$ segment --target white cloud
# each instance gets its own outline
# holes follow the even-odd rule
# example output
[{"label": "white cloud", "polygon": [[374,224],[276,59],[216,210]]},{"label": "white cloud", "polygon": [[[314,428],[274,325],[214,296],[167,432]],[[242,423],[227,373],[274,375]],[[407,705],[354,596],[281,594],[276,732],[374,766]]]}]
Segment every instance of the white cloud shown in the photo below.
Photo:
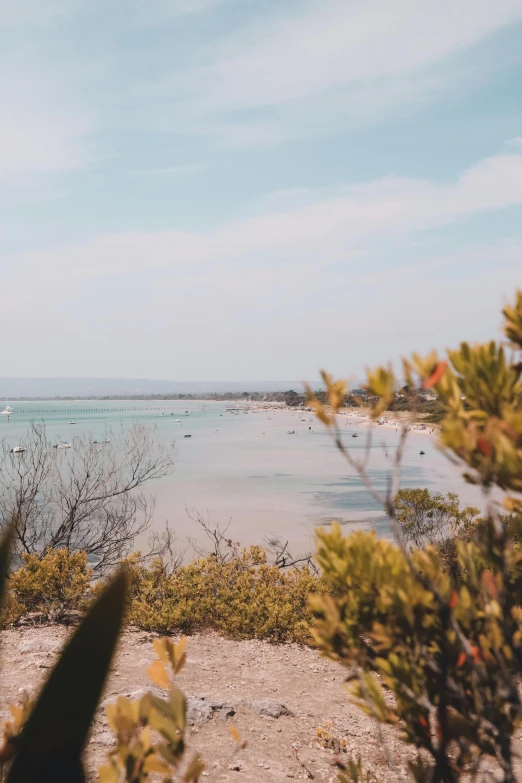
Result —
[{"label": "white cloud", "polygon": [[[363,3],[352,0],[329,0],[329,2],[309,3],[308,14],[300,7],[298,16],[283,23],[276,21],[266,29],[255,29],[225,47],[221,59],[199,77],[208,76],[209,87],[206,99],[209,105],[235,109],[274,104],[301,99],[343,84],[355,84],[421,68],[446,58],[477,43],[487,36],[504,26],[522,19],[522,3],[518,0],[502,0],[494,4],[487,0],[439,0],[436,4],[430,0],[367,0]],[[235,54],[226,57],[227,49],[235,50]]]},{"label": "white cloud", "polygon": [[12,108],[4,104],[0,109],[0,179],[15,175],[62,171],[77,168],[84,164],[88,156],[86,138],[88,127],[79,118],[49,109],[38,111],[29,106]]},{"label": "white cloud", "polygon": [[0,0],[0,15],[2,26],[0,32],[0,180],[7,180],[9,184],[30,184],[31,176],[73,170],[84,166],[95,157],[91,136],[96,124],[95,115],[84,95],[86,65],[70,40],[74,35],[74,24],[80,11],[85,8],[85,0],[52,0],[42,3],[37,0]]},{"label": "white cloud", "polygon": [[176,22],[185,17],[191,17],[206,12],[215,10],[228,3],[232,0],[149,0],[145,4],[139,0],[133,0],[125,7],[132,24],[147,27],[162,24],[169,20]]},{"label": "white cloud", "polygon": [[67,17],[82,5],[83,0],[46,0],[42,2],[38,0],[0,0],[0,16],[3,27],[21,25],[27,26],[46,25],[57,19]]},{"label": "white cloud", "polygon": [[168,166],[154,168],[136,169],[129,171],[130,176],[142,179],[173,178],[203,171],[206,166],[202,163],[195,163],[191,164],[183,164]]},{"label": "white cloud", "polygon": [[157,10],[163,11],[166,14],[174,16],[182,16],[196,13],[216,7],[230,1],[231,0],[160,0],[157,4]]},{"label": "white cloud", "polygon": [[139,301],[127,301],[125,296],[98,302],[100,290],[90,289],[90,296],[65,296],[58,284],[52,291],[43,286],[32,308],[21,306],[10,323],[13,339],[4,346],[3,371],[5,375],[54,375],[150,377],[203,380],[290,378],[316,380],[321,365],[340,375],[361,374],[364,366],[394,358],[412,350],[426,351],[435,346],[454,345],[459,339],[484,340],[497,334],[501,304],[511,299],[519,278],[520,243],[486,246],[451,254],[443,264],[427,252],[415,267],[395,268],[368,279],[362,262],[332,276],[316,262],[262,268],[222,263],[213,270],[179,270],[171,277],[164,277],[149,289],[145,284]]},{"label": "white cloud", "polygon": [[[259,15],[254,21],[224,39],[208,42],[201,50],[202,66],[165,75],[142,86],[141,98],[149,103],[150,113],[135,120],[190,135],[214,137],[218,144],[237,147],[274,145],[291,139],[327,134],[339,129],[383,121],[386,117],[425,103],[445,91],[459,89],[492,78],[492,62],[478,59],[470,66],[454,59],[506,26],[522,21],[522,0],[501,0],[493,5],[489,0],[388,0],[309,0],[298,5],[292,14],[283,3],[276,14]],[[501,67],[502,53],[493,61],[494,68]]]},{"label": "white cloud", "polygon": [[95,124],[92,112],[84,106],[76,88],[75,75],[70,71],[51,67],[25,45],[15,43],[10,47],[4,47],[0,56],[0,180],[35,174],[65,171],[82,167],[94,156],[90,137]]},{"label": "white cloud", "polygon": [[13,307],[12,292],[18,291],[29,307],[39,302],[46,291],[48,296],[60,289],[65,296],[75,295],[86,282],[111,276],[167,272],[193,286],[223,278],[223,269],[236,271],[238,281],[253,274],[279,275],[282,267],[299,268],[308,266],[318,274],[324,274],[328,267],[340,262],[348,266],[380,243],[400,245],[422,230],[445,226],[484,212],[522,204],[522,154],[485,159],[463,173],[457,181],[443,185],[414,180],[391,178],[345,188],[342,194],[281,211],[272,211],[225,225],[210,233],[193,233],[176,230],[150,234],[135,232],[97,237],[81,245],[27,253],[7,261],[7,275],[13,284],[0,292],[0,310],[7,314]]}]

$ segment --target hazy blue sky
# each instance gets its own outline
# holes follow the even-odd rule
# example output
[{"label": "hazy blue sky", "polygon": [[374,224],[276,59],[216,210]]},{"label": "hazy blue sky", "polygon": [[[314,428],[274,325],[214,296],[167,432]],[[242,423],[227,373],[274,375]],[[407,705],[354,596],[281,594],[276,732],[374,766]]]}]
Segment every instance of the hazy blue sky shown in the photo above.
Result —
[{"label": "hazy blue sky", "polygon": [[361,374],[362,367],[415,350],[488,337],[498,329],[500,307],[522,283],[522,0],[102,0],[0,0],[0,323],[2,343],[0,376],[120,376],[197,380],[314,379],[320,365],[340,374]]}]

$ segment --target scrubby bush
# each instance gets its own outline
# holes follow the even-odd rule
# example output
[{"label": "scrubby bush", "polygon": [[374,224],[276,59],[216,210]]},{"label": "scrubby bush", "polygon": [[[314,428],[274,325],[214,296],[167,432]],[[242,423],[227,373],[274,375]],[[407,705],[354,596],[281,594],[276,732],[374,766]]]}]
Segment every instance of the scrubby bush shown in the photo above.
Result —
[{"label": "scrubby bush", "polygon": [[[333,597],[320,597],[313,602],[318,621],[314,634],[320,647],[332,657],[348,665],[360,665],[363,672],[352,676],[353,691],[363,707],[382,721],[400,725],[406,740],[431,753],[445,775],[438,780],[453,780],[480,754],[505,754],[520,713],[519,695],[511,679],[520,672],[522,661],[522,610],[515,608],[522,603],[522,552],[508,540],[496,542],[493,529],[484,528],[474,544],[458,543],[462,574],[458,584],[444,568],[434,548],[413,551],[410,559],[399,547],[370,533],[355,533],[345,539],[336,525],[330,533],[321,533],[318,558]],[[455,743],[456,755],[438,759],[442,739]],[[394,695],[393,705],[386,699],[381,683]]]},{"label": "scrubby bush", "polygon": [[251,547],[224,564],[211,555],[176,569],[171,575],[166,574],[159,560],[148,569],[135,563],[130,566],[131,591],[128,621],[141,628],[166,633],[177,631],[189,633],[202,629],[212,629],[232,638],[262,638],[277,642],[285,641],[310,642],[311,615],[308,604],[308,595],[324,589],[321,581],[306,568],[284,571],[266,562],[266,553],[259,547]]},{"label": "scrubby bush", "polygon": [[398,491],[394,504],[395,517],[400,526],[404,541],[410,546],[417,548],[422,548],[428,545],[434,545],[438,550],[443,549],[449,539],[456,538],[469,539],[479,518],[479,509],[469,506],[461,509],[458,494],[449,492],[445,494],[437,493],[432,495],[428,489],[414,488],[416,489],[402,489]]},{"label": "scrubby bush", "polygon": [[[230,559],[220,560],[211,554],[179,567],[170,574],[159,557],[149,565],[143,564],[138,553],[124,561],[128,576],[127,622],[142,629],[162,633],[192,633],[197,630],[212,629],[232,638],[260,638],[276,642],[289,641],[304,643],[311,641],[310,630],[312,617],[308,604],[308,596],[324,589],[324,584],[307,567],[282,569],[267,562],[267,553],[261,548],[255,546],[233,555]],[[1,619],[3,627],[16,622],[29,613],[40,613],[43,619],[62,621],[74,610],[82,610],[105,588],[106,580],[91,584],[92,573],[88,567],[85,553],[69,553],[65,550],[48,551],[44,556],[24,555],[22,566],[10,575]]]},{"label": "scrubby bush", "polygon": [[[331,594],[311,599],[317,622],[313,635],[324,653],[351,668],[352,693],[363,708],[379,721],[399,726],[405,739],[420,751],[411,769],[416,781],[452,783],[479,769],[485,756],[496,757],[503,782],[514,782],[512,736],[522,717],[518,684],[522,669],[522,504],[522,355],[522,292],[518,293],[515,307],[505,308],[505,333],[512,346],[512,354],[493,342],[448,352],[448,362],[434,355],[403,362],[404,379],[412,386],[415,372],[424,388],[434,387],[445,409],[440,442],[451,458],[464,467],[466,480],[483,487],[487,506],[485,517],[479,523],[470,516],[467,534],[455,543],[458,569],[446,568],[437,545],[411,550],[403,538],[404,522],[411,510],[398,502],[398,469],[391,477],[387,494],[381,500],[388,512],[398,543],[377,539],[374,533],[357,532],[344,539],[339,526],[319,533],[318,561]],[[328,410],[312,394],[310,401],[322,421],[327,425],[339,449],[377,498],[366,473],[366,462],[352,455],[345,446],[335,418],[345,386],[324,374],[330,405]],[[368,375],[368,391],[379,396],[373,408],[374,420],[384,411],[399,383],[390,367],[381,367]],[[502,508],[490,493],[494,487],[505,491]],[[395,468],[400,466],[401,448],[399,444]]]},{"label": "scrubby bush", "polygon": [[7,595],[2,618],[4,625],[14,622],[28,612],[40,612],[46,619],[61,620],[69,611],[83,608],[88,600],[92,573],[88,566],[85,552],[71,553],[64,549],[47,551],[43,556],[28,554],[22,555],[22,566],[12,573],[9,578]]}]

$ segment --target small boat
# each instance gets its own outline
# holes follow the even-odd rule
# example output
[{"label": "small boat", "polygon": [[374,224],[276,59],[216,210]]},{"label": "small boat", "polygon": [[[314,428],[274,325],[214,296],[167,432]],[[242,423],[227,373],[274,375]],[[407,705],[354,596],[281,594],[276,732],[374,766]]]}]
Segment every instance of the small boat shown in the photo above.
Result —
[{"label": "small boat", "polygon": [[58,450],[61,449],[67,449],[71,448],[71,444],[65,441],[63,441],[59,444],[55,444],[54,447],[54,448]]},{"label": "small boat", "polygon": [[70,421],[69,424],[76,424],[76,421]]},{"label": "small boat", "polygon": [[287,434],[291,435],[292,434],[296,434],[296,431],[294,430],[291,430],[287,431]]},{"label": "small boat", "polygon": [[26,451],[26,448],[22,446],[16,446],[11,449],[11,453],[15,454],[18,453],[22,453]]},{"label": "small boat", "polygon": [[175,424],[177,422],[181,423],[181,419],[178,418],[174,420]]},{"label": "small boat", "polygon": [[103,439],[105,440],[97,440],[93,441],[93,444],[107,444],[111,442],[107,439]]},{"label": "small boat", "polygon": [[186,434],[185,433],[184,438],[190,438],[192,437],[191,434]]},{"label": "small boat", "polygon": [[357,438],[358,436],[358,434],[357,433],[353,433],[352,436],[352,438]]},{"label": "small boat", "polygon": [[422,449],[420,452],[420,455],[424,455],[425,453]]}]

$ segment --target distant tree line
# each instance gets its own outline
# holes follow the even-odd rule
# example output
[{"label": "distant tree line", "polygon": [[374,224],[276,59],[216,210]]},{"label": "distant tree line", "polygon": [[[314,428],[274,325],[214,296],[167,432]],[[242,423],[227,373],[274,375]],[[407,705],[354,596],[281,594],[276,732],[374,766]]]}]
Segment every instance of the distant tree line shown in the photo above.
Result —
[{"label": "distant tree line", "polygon": [[[240,401],[278,403],[283,403],[292,408],[307,407],[307,394],[291,389],[287,391],[267,392],[245,391],[241,393],[233,392],[198,394],[156,394],[82,397],[81,400],[102,401],[203,401],[228,402],[232,403]],[[411,388],[405,386],[396,392],[387,410],[392,411],[413,411],[421,415],[426,421],[435,423],[441,420],[443,416],[443,408],[436,396],[430,390]],[[351,389],[344,399],[343,407],[355,407],[374,404],[378,398],[369,394],[367,390],[360,388]],[[35,398],[41,401],[73,401],[80,398],[74,397],[54,397],[50,398]],[[314,393],[321,402],[326,403],[326,391],[317,389]],[[22,401],[30,398],[16,398]]]},{"label": "distant tree line", "polygon": [[[443,418],[444,410],[440,401],[430,390],[410,388],[405,386],[394,394],[392,399],[387,407],[387,411],[412,411],[421,416],[425,421],[436,423]],[[356,388],[347,393],[343,400],[343,407],[356,407],[375,404],[378,398],[370,394],[364,389]],[[307,396],[290,389],[289,391],[277,394],[278,401],[284,401],[288,407],[308,407]],[[327,394],[325,390],[314,391],[315,397],[323,404],[327,403]]]}]

